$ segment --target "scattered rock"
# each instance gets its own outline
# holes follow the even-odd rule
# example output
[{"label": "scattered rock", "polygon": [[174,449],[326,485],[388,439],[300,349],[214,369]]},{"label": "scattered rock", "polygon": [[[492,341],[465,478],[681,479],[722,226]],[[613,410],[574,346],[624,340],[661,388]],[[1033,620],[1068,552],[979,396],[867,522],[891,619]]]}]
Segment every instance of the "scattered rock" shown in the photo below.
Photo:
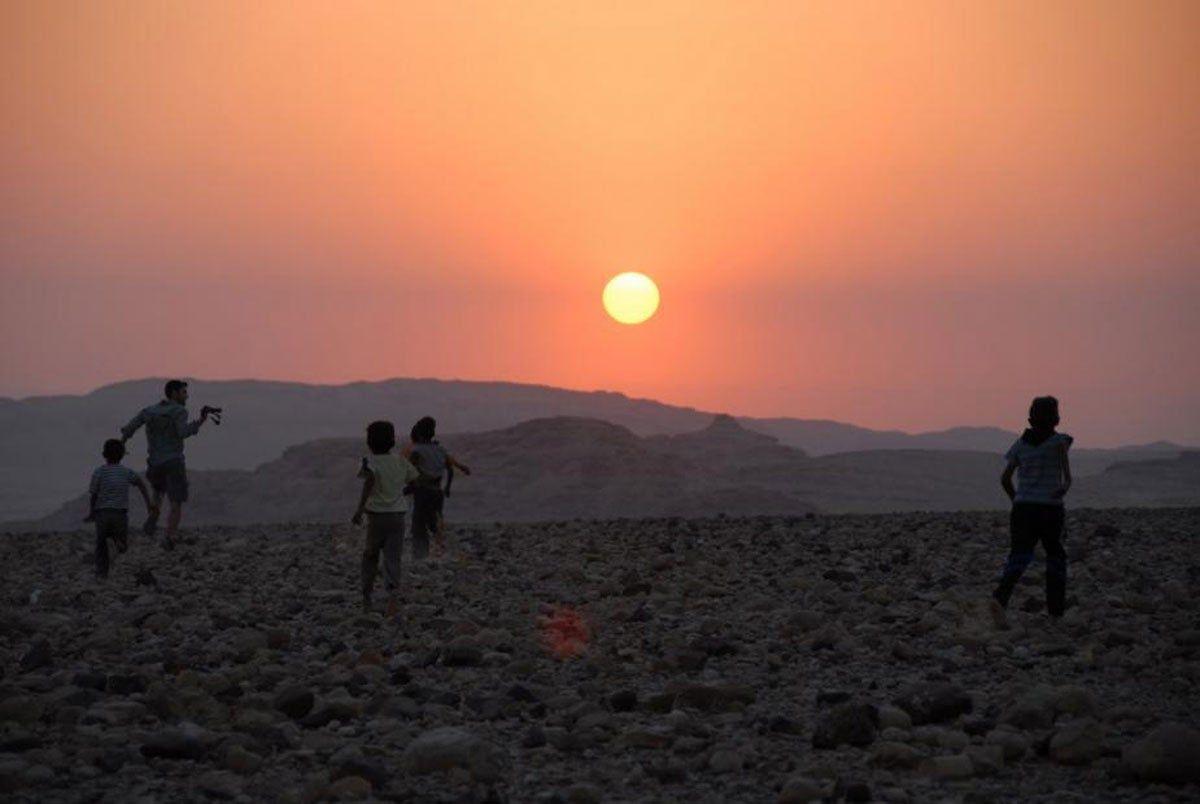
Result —
[{"label": "scattered rock", "polygon": [[1004,748],[999,745],[975,745],[967,747],[964,753],[969,757],[976,775],[991,775],[1001,772],[1005,766]]},{"label": "scattered rock", "polygon": [[728,711],[738,706],[753,703],[758,695],[753,688],[746,685],[732,684],[709,685],[701,684],[684,684],[674,693],[673,708],[690,708],[708,712],[717,711]]},{"label": "scattered rock", "polygon": [[894,703],[911,717],[913,724],[918,725],[946,722],[971,711],[973,702],[970,696],[960,688],[952,684],[936,682],[913,685],[907,688],[895,699]]},{"label": "scattered rock", "polygon": [[1092,718],[1085,718],[1066,723],[1055,732],[1049,744],[1049,755],[1056,763],[1068,765],[1080,765],[1087,764],[1100,757],[1104,745],[1105,733],[1100,724]]},{"label": "scattered rock", "polygon": [[1200,781],[1200,732],[1184,724],[1173,722],[1167,722],[1160,725],[1142,738],[1126,747],[1122,753],[1122,765],[1135,777],[1146,782],[1161,782],[1171,784],[1182,784]]},{"label": "scattered rock", "polygon": [[310,688],[300,685],[291,685],[281,690],[275,697],[273,703],[275,708],[295,720],[301,720],[310,713],[314,705],[315,697]]},{"label": "scattered rock", "polygon": [[874,744],[871,749],[870,761],[872,765],[890,769],[910,769],[918,767],[927,755],[908,744],[897,742],[886,741]]},{"label": "scattered rock", "polygon": [[825,788],[813,780],[803,776],[795,776],[786,781],[777,799],[777,804],[804,804],[821,800],[825,794]]},{"label": "scattered rock", "polygon": [[228,769],[240,774],[253,774],[260,768],[263,762],[263,758],[257,754],[235,743],[227,751],[225,757],[225,764]]},{"label": "scattered rock", "polygon": [[476,645],[471,643],[452,643],[442,647],[441,661],[444,666],[451,667],[474,667],[481,666],[484,662],[484,651]]},{"label": "scattered rock", "polygon": [[362,713],[362,706],[360,702],[350,699],[338,698],[323,701],[301,720],[302,725],[308,728],[321,728],[334,721],[346,722],[357,719]]},{"label": "scattered rock", "polygon": [[325,788],[323,797],[328,800],[337,801],[353,801],[366,799],[370,797],[373,789],[369,780],[356,776],[346,776],[335,781]]},{"label": "scattered rock", "polygon": [[547,738],[545,733],[541,726],[533,725],[527,731],[521,742],[523,748],[538,748],[547,745]]},{"label": "scattered rock", "polygon": [[473,733],[457,727],[442,727],[425,732],[410,743],[403,753],[403,762],[409,773],[419,774],[461,768],[468,771],[476,781],[487,782],[495,781],[499,778],[502,766],[502,754],[492,745]]},{"label": "scattered rock", "polygon": [[939,756],[932,757],[923,763],[922,768],[934,777],[942,779],[963,779],[972,777],[974,773],[974,766],[969,756],[962,754]]},{"label": "scattered rock", "polygon": [[191,723],[183,723],[176,727],[167,728],[151,734],[143,742],[140,749],[142,755],[148,758],[159,758],[177,760],[189,759],[194,760],[202,759],[207,753],[210,736],[203,728]]},{"label": "scattered rock", "polygon": [[988,734],[985,739],[985,745],[999,747],[1006,762],[1015,762],[1021,760],[1028,752],[1031,746],[1031,741],[1022,733],[1007,729],[997,729]]},{"label": "scattered rock", "polygon": [[911,716],[904,710],[895,706],[886,705],[878,707],[879,729],[891,728],[908,729],[912,727],[913,723]]},{"label": "scattered rock", "polygon": [[242,792],[242,783],[239,778],[229,773],[217,771],[210,771],[201,774],[196,778],[195,783],[198,788],[209,797],[222,800],[231,800],[237,798]]},{"label": "scattered rock", "polygon": [[50,666],[52,662],[52,650],[49,641],[45,639],[35,641],[20,659],[20,668],[22,672],[28,672]]},{"label": "scattered rock", "polygon": [[735,749],[721,748],[713,751],[708,760],[708,768],[717,774],[741,772],[744,766],[744,759],[741,753]]},{"label": "scattered rock", "polygon": [[627,689],[618,691],[610,696],[609,701],[610,706],[614,712],[626,712],[635,710],[638,703],[638,698],[637,691],[632,689]]},{"label": "scattered rock", "polygon": [[843,795],[845,802],[868,802],[872,801],[872,794],[869,785],[863,782],[850,782],[845,785]]},{"label": "scattered rock", "polygon": [[0,700],[0,723],[7,721],[28,725],[36,722],[41,719],[45,711],[45,704],[38,697],[27,695],[15,695]]},{"label": "scattered rock", "polygon": [[599,787],[595,785],[581,782],[573,785],[567,789],[565,799],[568,804],[599,804],[603,799],[602,793]]},{"label": "scattered rock", "polygon": [[[749,801],[960,800],[964,804],[1069,796],[1090,802],[1188,797],[1161,784],[1184,784],[1200,761],[1189,753],[1197,739],[1188,708],[1200,677],[1197,608],[1200,566],[1191,549],[1199,520],[1195,511],[1092,510],[1068,510],[1070,533],[1085,534],[1098,522],[1113,521],[1147,547],[1135,563],[1121,562],[1117,543],[1093,542],[1069,590],[1082,599],[1059,623],[1012,609],[1009,631],[991,630],[983,590],[1003,552],[1008,520],[992,512],[829,517],[757,517],[452,526],[453,560],[404,566],[404,621],[359,613],[354,578],[363,533],[338,526],[339,549],[329,554],[330,529],[299,525],[260,529],[196,527],[194,541],[169,554],[138,538],[106,584],[92,583],[87,534],[11,535],[5,568],[15,582],[0,593],[0,631],[8,640],[7,662],[0,670],[0,800],[203,799],[227,801],[419,800],[430,789],[444,799],[482,804],[611,800]],[[566,609],[587,617],[586,651],[565,659],[548,648],[540,623]],[[419,758],[421,740],[441,728],[469,734],[447,759]],[[50,663],[25,671],[20,663],[38,640],[53,647]],[[1043,568],[1039,561],[1015,601],[1042,596]],[[1173,717],[1183,731],[1163,740],[1156,724]],[[138,562],[157,576],[157,584],[134,585]],[[852,573],[855,580],[822,578],[831,566]],[[40,573],[54,565],[62,583],[47,584]],[[627,568],[637,577],[623,587],[615,582]],[[621,590],[644,582],[649,587],[623,598]]]},{"label": "scattered rock", "polygon": [[804,725],[799,721],[795,719],[780,715],[772,716],[768,721],[768,730],[773,733],[789,734],[798,736],[804,734]]},{"label": "scattered rock", "polygon": [[874,707],[867,704],[857,703],[847,703],[837,706],[820,717],[812,741],[814,748],[823,749],[833,749],[843,744],[862,747],[870,744],[875,738],[878,721],[878,716]]}]

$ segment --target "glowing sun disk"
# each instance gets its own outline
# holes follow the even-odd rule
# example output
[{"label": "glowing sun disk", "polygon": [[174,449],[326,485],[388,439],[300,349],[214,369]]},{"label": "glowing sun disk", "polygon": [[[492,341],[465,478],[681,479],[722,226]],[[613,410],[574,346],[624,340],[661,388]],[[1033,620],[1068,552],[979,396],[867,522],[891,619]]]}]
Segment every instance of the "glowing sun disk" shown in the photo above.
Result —
[{"label": "glowing sun disk", "polygon": [[605,309],[612,318],[623,324],[639,324],[653,316],[659,306],[660,298],[657,286],[648,276],[635,272],[626,272],[613,277],[607,284],[603,292],[603,304]]}]

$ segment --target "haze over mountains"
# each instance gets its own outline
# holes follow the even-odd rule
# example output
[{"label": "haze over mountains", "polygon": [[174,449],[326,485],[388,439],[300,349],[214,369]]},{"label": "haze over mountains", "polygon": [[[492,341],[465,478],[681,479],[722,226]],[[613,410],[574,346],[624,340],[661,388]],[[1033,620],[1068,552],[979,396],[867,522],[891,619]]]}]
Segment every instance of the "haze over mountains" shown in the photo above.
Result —
[{"label": "haze over mountains", "polygon": [[[640,437],[624,427],[595,419],[564,417],[536,419],[503,429],[447,436],[444,443],[473,466],[474,475],[457,479],[448,509],[454,522],[528,522],[591,518],[741,516],[843,512],[985,509],[1001,508],[1004,500],[996,481],[1001,459],[996,454],[976,451],[874,450],[815,456],[743,427],[731,417],[717,416],[703,429],[689,433]],[[194,493],[188,521],[198,525],[296,522],[345,523],[357,498],[359,482],[354,476],[364,448],[359,438],[318,439],[286,450],[282,456],[251,471],[197,471],[192,478]],[[1072,492],[1072,505],[1100,507],[1193,505],[1200,502],[1200,451],[1162,460],[1112,464],[1102,472],[1080,478]],[[86,496],[79,496],[33,526],[54,530],[75,528],[86,509]]]},{"label": "haze over mountains", "polygon": [[[421,415],[436,415],[441,433],[478,433],[463,443],[464,460],[475,460],[476,442],[485,453],[490,442],[484,434],[547,416],[594,419],[617,426],[602,433],[568,427],[554,438],[610,438],[631,448],[639,436],[679,436],[673,446],[687,452],[690,435],[709,427],[715,414],[607,392],[583,392],[522,384],[410,379],[331,386],[262,381],[193,381],[191,407],[214,403],[227,409],[223,427],[208,426],[188,444],[189,469],[249,469],[279,459],[286,449],[325,438],[352,437],[345,449],[357,455],[364,424],[375,418],[393,419],[401,430]],[[162,378],[116,383],[85,395],[0,399],[0,521],[42,517],[81,491],[99,458],[99,446],[140,408],[161,398]],[[726,456],[727,468],[741,479],[734,487],[746,501],[765,495],[760,502],[772,511],[805,510],[806,496],[762,470],[756,449],[775,455],[786,446],[801,450],[786,460],[882,450],[910,450],[908,456],[833,456],[813,465],[831,473],[866,461],[883,465],[901,462],[931,481],[941,467],[974,460],[987,465],[987,497],[966,493],[960,497],[917,495],[923,501],[941,500],[951,507],[978,507],[993,499],[995,456],[1009,446],[1015,434],[995,427],[962,427],[921,434],[871,430],[844,423],[783,418],[761,419],[742,417],[735,420],[748,431],[742,438],[772,435],[779,443],[763,437],[757,448],[739,447]],[[1176,457],[1182,448],[1164,443],[1114,450],[1077,449],[1073,454],[1078,475],[1094,474],[1121,460]],[[137,435],[126,463],[140,470],[144,464],[144,436]],[[929,451],[977,451],[976,458],[933,459]],[[655,455],[671,453],[660,448],[669,442],[649,440],[644,447]],[[842,511],[841,492],[825,502]],[[889,484],[902,484],[901,472],[889,472]],[[852,504],[844,510],[881,510]],[[480,515],[493,509],[480,501]],[[670,471],[653,476],[671,479]]]}]

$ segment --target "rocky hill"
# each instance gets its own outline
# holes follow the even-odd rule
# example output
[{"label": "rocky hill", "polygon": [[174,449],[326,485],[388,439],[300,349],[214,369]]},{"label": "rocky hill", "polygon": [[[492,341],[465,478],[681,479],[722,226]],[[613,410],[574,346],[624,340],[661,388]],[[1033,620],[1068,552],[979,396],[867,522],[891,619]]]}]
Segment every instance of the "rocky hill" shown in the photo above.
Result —
[{"label": "rocky hill", "polygon": [[[447,436],[443,444],[474,470],[473,476],[457,478],[447,515],[458,522],[520,522],[623,517],[733,515],[998,509],[1007,504],[997,482],[1003,461],[995,454],[968,451],[878,450],[815,457],[744,427],[729,416],[717,416],[704,428],[691,433],[640,437],[624,427],[593,419],[562,417],[533,420],[499,430]],[[358,496],[357,468],[365,449],[360,438],[321,439],[287,449],[282,456],[251,471],[192,471],[192,498],[186,515],[190,524],[236,524],[282,522],[341,522],[349,516]],[[1174,460],[1126,463],[1078,480],[1069,500],[1075,506],[1200,505],[1200,475],[1194,453]],[[79,496],[48,517],[21,527],[75,529],[86,508],[85,496]]]},{"label": "rocky hill", "polygon": [[[509,427],[530,419],[563,416],[598,419],[619,425],[639,436],[688,433],[707,426],[714,414],[609,392],[583,392],[532,385],[416,379],[398,379],[379,382],[330,386],[264,381],[193,381],[191,405],[214,404],[226,408],[225,425],[207,428],[187,446],[191,469],[250,469],[277,458],[286,448],[325,437],[359,437],[368,420],[390,418],[403,428],[426,413],[439,417],[441,433],[479,432]],[[104,439],[112,437],[137,410],[161,397],[162,378],[116,383],[85,395],[0,399],[0,521],[41,517],[84,487]],[[995,427],[963,428],[920,434],[872,430],[838,422],[741,417],[743,427],[775,437],[782,443],[816,456],[857,450],[922,449],[1004,452],[1014,435]],[[1080,473],[1098,472],[1115,460],[1175,456],[1180,449],[1168,443],[1124,450],[1076,451]],[[131,444],[130,466],[142,467],[145,441],[139,434]]]}]

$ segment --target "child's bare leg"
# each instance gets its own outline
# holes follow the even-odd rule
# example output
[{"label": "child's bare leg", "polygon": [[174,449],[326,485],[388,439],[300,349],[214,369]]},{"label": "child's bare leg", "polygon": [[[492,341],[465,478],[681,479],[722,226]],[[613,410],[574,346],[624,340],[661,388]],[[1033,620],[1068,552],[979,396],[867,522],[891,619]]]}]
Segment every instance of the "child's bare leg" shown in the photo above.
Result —
[{"label": "child's bare leg", "polygon": [[162,500],[164,495],[161,489],[155,488],[152,490],[153,496],[154,509],[148,511],[147,517],[143,526],[143,533],[148,536],[152,536],[157,526],[158,513],[161,509]]},{"label": "child's bare leg", "polygon": [[439,512],[436,516],[435,520],[434,543],[434,554],[440,556],[445,553],[445,523],[444,516]]},{"label": "child's bare leg", "polygon": [[382,548],[378,531],[373,522],[369,521],[368,528],[362,555],[361,566],[362,592],[362,607],[365,612],[371,608],[372,593],[378,566],[379,555]]},{"label": "child's bare leg", "polygon": [[166,531],[165,532],[163,541],[165,546],[169,549],[174,545],[182,515],[182,503],[170,499]]}]

